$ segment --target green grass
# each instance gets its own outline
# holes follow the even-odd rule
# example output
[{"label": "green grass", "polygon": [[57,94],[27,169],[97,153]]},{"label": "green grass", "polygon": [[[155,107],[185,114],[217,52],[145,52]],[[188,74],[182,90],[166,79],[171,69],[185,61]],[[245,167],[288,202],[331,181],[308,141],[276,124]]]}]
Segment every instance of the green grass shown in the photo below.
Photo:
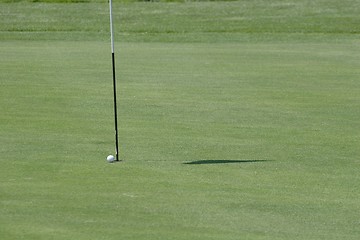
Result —
[{"label": "green grass", "polygon": [[[114,4],[114,12],[116,39],[128,42],[140,41],[167,42],[237,42],[247,40],[252,42],[264,39],[291,40],[302,38],[306,35],[314,35],[323,39],[336,37],[342,40],[345,36],[357,39],[360,29],[359,25],[360,19],[359,13],[360,5],[359,1],[353,0],[340,1],[336,0],[327,1],[300,0],[302,1],[286,0],[271,1],[265,0],[245,0],[232,2],[200,2],[178,3],[132,3]],[[2,3],[0,10],[0,39],[57,40],[108,40],[109,11],[107,3],[76,3],[72,4],[60,3],[40,3],[34,4],[22,2],[18,3]]]},{"label": "green grass", "polygon": [[0,3],[0,239],[253,239],[359,239],[360,189],[359,185],[360,97],[359,5],[357,1],[256,1],[230,2],[148,3],[115,3],[117,41],[116,46],[121,157],[125,161],[107,165],[105,157],[114,151],[111,61],[108,31],[108,11],[106,2],[76,3]]}]

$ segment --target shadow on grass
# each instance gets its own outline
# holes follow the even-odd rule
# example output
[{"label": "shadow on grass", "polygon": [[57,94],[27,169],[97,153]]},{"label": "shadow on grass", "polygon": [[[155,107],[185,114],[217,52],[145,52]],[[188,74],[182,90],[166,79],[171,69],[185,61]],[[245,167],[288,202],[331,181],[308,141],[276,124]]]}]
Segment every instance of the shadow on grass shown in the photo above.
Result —
[{"label": "shadow on grass", "polygon": [[251,163],[268,162],[273,160],[195,160],[197,161],[184,162],[183,164],[201,165],[204,164],[223,164],[246,163]]}]

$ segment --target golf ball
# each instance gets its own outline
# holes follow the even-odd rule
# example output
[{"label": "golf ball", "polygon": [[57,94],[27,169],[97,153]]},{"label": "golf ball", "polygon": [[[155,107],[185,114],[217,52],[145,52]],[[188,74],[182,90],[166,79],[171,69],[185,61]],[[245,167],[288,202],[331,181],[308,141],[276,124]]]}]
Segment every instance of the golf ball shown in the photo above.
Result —
[{"label": "golf ball", "polygon": [[107,157],[107,161],[111,163],[112,162],[116,159],[115,158],[113,155],[108,155]]}]

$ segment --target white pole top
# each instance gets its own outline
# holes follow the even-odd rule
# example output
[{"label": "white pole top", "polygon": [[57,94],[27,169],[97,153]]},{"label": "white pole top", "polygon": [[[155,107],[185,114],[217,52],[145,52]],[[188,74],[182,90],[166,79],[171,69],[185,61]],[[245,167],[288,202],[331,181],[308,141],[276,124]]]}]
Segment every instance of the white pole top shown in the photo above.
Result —
[{"label": "white pole top", "polygon": [[114,41],[113,26],[112,10],[112,0],[109,0],[110,17],[110,24],[111,40],[111,50],[113,54],[114,52]]}]

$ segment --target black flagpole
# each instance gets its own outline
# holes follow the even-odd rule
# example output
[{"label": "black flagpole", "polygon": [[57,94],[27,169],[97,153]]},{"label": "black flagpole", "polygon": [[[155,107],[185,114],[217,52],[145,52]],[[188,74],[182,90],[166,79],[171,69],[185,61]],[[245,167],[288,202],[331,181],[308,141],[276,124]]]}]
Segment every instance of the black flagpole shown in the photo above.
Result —
[{"label": "black flagpole", "polygon": [[119,161],[118,141],[118,133],[117,114],[117,107],[116,90],[115,63],[114,43],[113,25],[112,10],[112,0],[109,0],[110,18],[110,23],[111,41],[112,61],[112,66],[113,80],[113,84],[114,104],[114,114],[115,134],[115,151],[116,156],[115,160],[118,161]]}]

